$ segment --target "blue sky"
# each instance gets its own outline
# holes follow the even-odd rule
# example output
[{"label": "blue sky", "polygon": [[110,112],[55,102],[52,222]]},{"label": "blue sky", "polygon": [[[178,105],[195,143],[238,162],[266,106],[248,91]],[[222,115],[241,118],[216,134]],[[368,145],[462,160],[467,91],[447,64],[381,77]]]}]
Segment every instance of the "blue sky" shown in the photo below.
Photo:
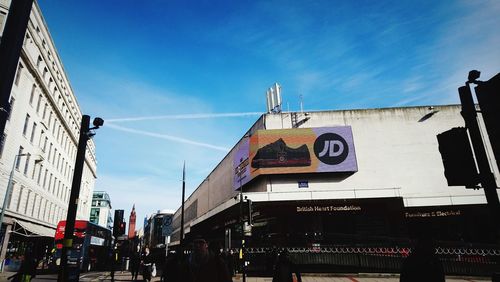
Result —
[{"label": "blue sky", "polygon": [[303,96],[304,110],[331,110],[459,103],[456,88],[465,82],[469,69],[481,70],[483,79],[488,79],[500,71],[500,36],[496,30],[500,23],[500,1],[248,1],[116,0],[62,1],[38,0],[83,113],[104,118],[105,123],[94,138],[97,147],[98,177],[95,189],[107,191],[111,196],[113,208],[124,209],[127,216],[135,202],[140,226],[145,215],[160,209],[176,209],[180,206],[182,165],[186,161],[188,195],[196,188],[265,109],[265,90],[275,82],[280,82],[283,90],[284,109],[299,110],[299,95]]}]

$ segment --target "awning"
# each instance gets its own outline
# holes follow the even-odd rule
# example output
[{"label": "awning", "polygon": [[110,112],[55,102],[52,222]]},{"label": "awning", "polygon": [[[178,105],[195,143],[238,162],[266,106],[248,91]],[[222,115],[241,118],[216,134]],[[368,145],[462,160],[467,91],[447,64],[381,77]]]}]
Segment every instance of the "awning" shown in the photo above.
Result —
[{"label": "awning", "polygon": [[21,235],[27,237],[52,237],[52,239],[55,235],[55,229],[54,229],[37,224],[36,224],[29,222],[16,219],[13,220],[14,224],[12,229],[10,232]]}]

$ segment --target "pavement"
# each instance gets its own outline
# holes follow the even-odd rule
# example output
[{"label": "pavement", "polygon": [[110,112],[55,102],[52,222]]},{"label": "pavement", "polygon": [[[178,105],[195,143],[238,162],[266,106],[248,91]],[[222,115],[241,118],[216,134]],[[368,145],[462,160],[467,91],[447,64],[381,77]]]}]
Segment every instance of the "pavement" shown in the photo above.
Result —
[{"label": "pavement", "polygon": [[[399,281],[399,275],[391,274],[302,274],[302,282],[395,282]],[[80,281],[85,282],[107,282],[111,281],[110,274],[109,272],[91,272],[89,273],[84,273],[80,275]],[[479,282],[490,281],[492,280],[484,277],[454,277],[448,276],[445,281],[454,282]],[[31,281],[36,282],[57,281],[57,274],[50,274],[48,275],[39,275]],[[115,272],[115,281],[133,281],[129,272]],[[272,282],[272,277],[247,277],[246,282]],[[0,281],[8,281],[7,278],[15,273],[12,272],[0,273]],[[233,282],[241,282],[243,278],[239,275],[233,277]],[[152,279],[152,281],[156,282],[161,280],[158,276]],[[143,279],[140,275],[139,279]]]}]

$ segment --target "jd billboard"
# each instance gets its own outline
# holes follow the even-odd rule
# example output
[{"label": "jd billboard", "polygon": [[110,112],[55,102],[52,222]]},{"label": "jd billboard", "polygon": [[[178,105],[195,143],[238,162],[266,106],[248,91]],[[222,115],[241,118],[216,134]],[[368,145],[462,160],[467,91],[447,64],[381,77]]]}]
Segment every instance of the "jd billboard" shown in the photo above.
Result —
[{"label": "jd billboard", "polygon": [[333,127],[267,130],[258,130],[251,137],[243,139],[237,146],[233,161],[234,174],[233,181],[233,187],[237,189],[259,175],[270,174],[322,173],[327,172],[354,172],[358,171],[351,127],[347,126]]}]

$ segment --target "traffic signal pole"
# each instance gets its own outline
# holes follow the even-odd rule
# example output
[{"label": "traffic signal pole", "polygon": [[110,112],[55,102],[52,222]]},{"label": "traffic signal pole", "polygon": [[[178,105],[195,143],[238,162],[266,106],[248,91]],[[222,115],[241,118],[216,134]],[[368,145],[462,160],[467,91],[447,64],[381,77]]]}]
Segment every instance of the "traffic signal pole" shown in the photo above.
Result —
[{"label": "traffic signal pole", "polygon": [[11,111],[9,103],[10,96],[21,52],[32,7],[33,0],[13,0],[11,2],[5,26],[0,43],[0,139],[3,134],[8,115]]},{"label": "traffic signal pole", "polygon": [[470,135],[471,141],[479,171],[479,177],[486,196],[488,206],[493,220],[493,224],[497,229],[497,237],[498,235],[500,208],[500,204],[497,192],[497,187],[493,172],[491,170],[486,151],[482,138],[477,118],[477,113],[470,88],[469,83],[466,84],[458,89],[462,107],[461,115],[463,116],[465,123]]},{"label": "traffic signal pole", "polygon": [[89,134],[90,116],[83,114],[81,123],[79,141],[77,151],[72,185],[69,202],[64,236],[62,249],[60,266],[58,276],[58,282],[79,281],[78,275],[75,277],[69,277],[68,260],[68,256],[73,244],[75,220],[78,206],[81,182],[87,142],[90,138]]}]

